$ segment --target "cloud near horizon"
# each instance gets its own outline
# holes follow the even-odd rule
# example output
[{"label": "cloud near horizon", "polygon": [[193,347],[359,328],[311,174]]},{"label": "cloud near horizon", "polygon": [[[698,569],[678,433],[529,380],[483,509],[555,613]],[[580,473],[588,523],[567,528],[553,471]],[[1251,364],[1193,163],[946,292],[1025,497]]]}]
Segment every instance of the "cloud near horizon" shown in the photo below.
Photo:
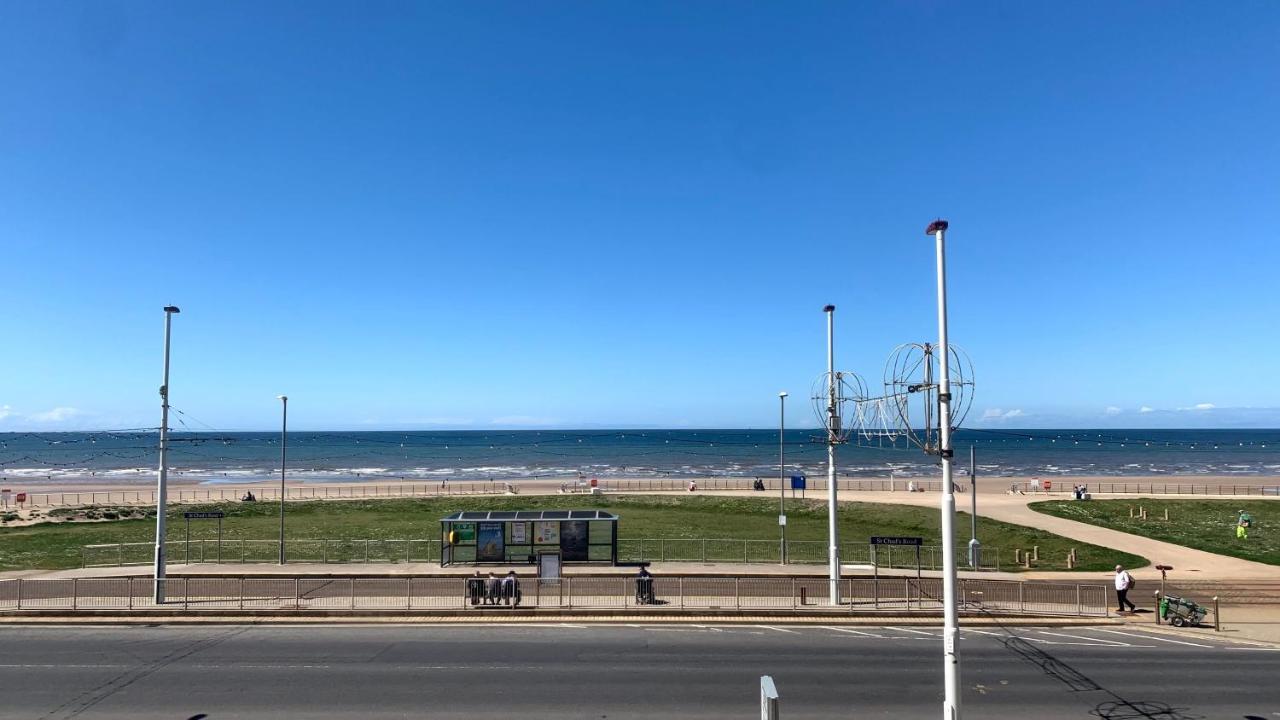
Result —
[{"label": "cloud near horizon", "polygon": [[982,421],[994,421],[1015,418],[1025,417],[1026,413],[1020,409],[1013,409],[1006,411],[1000,408],[987,408],[980,419]]}]

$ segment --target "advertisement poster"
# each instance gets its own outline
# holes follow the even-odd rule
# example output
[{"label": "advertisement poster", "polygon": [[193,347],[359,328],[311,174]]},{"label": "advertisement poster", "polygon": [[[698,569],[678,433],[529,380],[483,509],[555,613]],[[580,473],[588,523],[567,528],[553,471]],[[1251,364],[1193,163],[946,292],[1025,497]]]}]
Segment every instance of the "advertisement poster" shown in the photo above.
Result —
[{"label": "advertisement poster", "polygon": [[470,544],[475,542],[475,523],[455,523],[451,526],[457,537],[456,544]]},{"label": "advertisement poster", "polygon": [[560,525],[560,521],[538,521],[536,525],[535,543],[540,544],[559,544],[560,536],[559,529]]},{"label": "advertisement poster", "polygon": [[562,526],[561,541],[561,549],[563,560],[588,561],[588,521],[565,521]]},{"label": "advertisement poster", "polygon": [[504,560],[503,523],[487,523],[483,522],[478,524],[477,560],[484,562],[500,562]]},{"label": "advertisement poster", "polygon": [[527,523],[518,522],[511,524],[511,543],[514,545],[525,544],[528,542]]}]

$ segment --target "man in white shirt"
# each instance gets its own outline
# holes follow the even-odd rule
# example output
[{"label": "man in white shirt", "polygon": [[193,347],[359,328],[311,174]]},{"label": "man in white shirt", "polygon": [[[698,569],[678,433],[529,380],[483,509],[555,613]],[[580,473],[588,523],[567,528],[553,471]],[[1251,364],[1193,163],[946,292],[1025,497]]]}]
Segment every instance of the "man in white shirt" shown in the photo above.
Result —
[{"label": "man in white shirt", "polygon": [[1136,607],[1127,597],[1127,593],[1134,585],[1134,579],[1122,566],[1118,565],[1115,568],[1115,587],[1119,607],[1118,612],[1125,612],[1126,604],[1130,612],[1136,611]]}]

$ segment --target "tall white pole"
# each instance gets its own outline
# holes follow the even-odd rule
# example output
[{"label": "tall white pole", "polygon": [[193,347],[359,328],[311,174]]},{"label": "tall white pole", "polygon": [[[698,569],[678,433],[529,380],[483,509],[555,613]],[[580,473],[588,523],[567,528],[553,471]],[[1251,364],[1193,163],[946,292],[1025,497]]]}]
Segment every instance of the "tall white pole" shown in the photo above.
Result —
[{"label": "tall white pole", "polygon": [[160,393],[162,401],[162,419],[159,438],[159,466],[157,492],[156,532],[154,554],[154,601],[158,604],[165,603],[166,561],[165,545],[167,492],[167,463],[169,394],[170,340],[172,315],[181,312],[177,306],[164,306],[165,319],[163,378]]},{"label": "tall white pole", "polygon": [[281,459],[280,500],[279,557],[279,565],[286,564],[285,535],[285,500],[286,490],[285,483],[287,439],[287,406],[288,400],[287,396],[282,395],[277,397],[282,401]]},{"label": "tall white pole", "polygon": [[786,525],[784,480],[785,476],[785,400],[788,395],[785,391],[779,392],[780,408],[779,441],[779,481],[780,503],[779,521],[780,531],[780,564],[786,565],[787,561],[786,554]]},{"label": "tall white pole", "polygon": [[960,716],[957,600],[956,601],[957,573],[955,547],[955,501],[952,475],[953,453],[951,438],[951,394],[949,380],[949,353],[946,298],[945,255],[945,233],[948,227],[947,221],[939,219],[929,225],[925,233],[936,238],[938,316],[939,334],[939,410],[940,452],[942,467],[941,527],[943,550],[944,660],[944,694],[943,720],[958,720]]},{"label": "tall white pole", "polygon": [[824,309],[827,315],[827,357],[829,386],[828,423],[828,491],[829,575],[829,603],[834,606],[840,603],[839,585],[839,568],[837,512],[836,447],[840,430],[839,424],[838,391],[837,377],[834,368],[834,305],[827,305]]}]

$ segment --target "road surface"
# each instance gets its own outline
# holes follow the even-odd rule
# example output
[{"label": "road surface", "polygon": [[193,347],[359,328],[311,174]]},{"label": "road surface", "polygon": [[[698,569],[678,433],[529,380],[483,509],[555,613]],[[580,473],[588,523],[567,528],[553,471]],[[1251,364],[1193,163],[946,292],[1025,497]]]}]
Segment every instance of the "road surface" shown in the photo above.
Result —
[{"label": "road surface", "polygon": [[[0,717],[31,719],[227,720],[245,718],[377,718],[538,718],[612,720],[648,718],[756,718],[759,675],[772,674],[778,686],[784,718],[937,718],[941,708],[940,640],[938,628],[729,626],[508,626],[472,627],[213,626],[203,627],[0,627]],[[1280,718],[1280,650],[1118,626],[1090,628],[984,628],[967,632],[961,640],[963,701],[969,718],[1114,718]]]}]

